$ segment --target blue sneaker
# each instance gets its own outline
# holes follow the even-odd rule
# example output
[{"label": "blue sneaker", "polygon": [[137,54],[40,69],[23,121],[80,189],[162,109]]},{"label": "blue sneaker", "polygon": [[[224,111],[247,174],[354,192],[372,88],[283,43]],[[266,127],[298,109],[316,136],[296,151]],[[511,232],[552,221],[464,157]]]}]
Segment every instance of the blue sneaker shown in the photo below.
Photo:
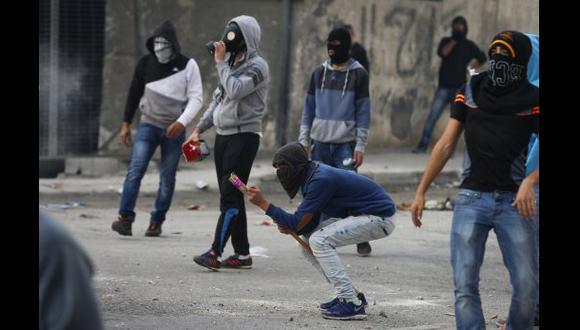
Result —
[{"label": "blue sneaker", "polygon": [[343,299],[339,299],[331,308],[323,312],[323,318],[327,319],[342,320],[361,320],[367,317],[364,307],[362,303],[358,306],[351,302],[347,302]]},{"label": "blue sneaker", "polygon": [[[334,299],[326,303],[321,304],[319,307],[321,311],[325,311],[329,309],[337,303],[338,303],[339,299],[340,298],[334,298]],[[358,299],[362,301],[362,305],[365,307],[369,306],[365,296],[362,292],[358,292],[357,297]]]}]

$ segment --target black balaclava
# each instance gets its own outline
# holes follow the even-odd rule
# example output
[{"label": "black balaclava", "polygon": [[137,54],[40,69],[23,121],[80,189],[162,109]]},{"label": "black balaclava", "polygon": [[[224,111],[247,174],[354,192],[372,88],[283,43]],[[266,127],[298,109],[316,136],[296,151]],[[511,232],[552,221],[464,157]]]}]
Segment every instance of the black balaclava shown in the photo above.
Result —
[{"label": "black balaclava", "polygon": [[[468,27],[466,19],[462,16],[456,16],[452,21],[452,36],[454,40],[460,41],[465,39],[468,31]],[[465,28],[464,30],[454,29],[453,26],[457,24],[463,24]]]},{"label": "black balaclava", "polygon": [[[498,90],[506,90],[516,86],[526,79],[527,71],[527,66],[531,53],[531,44],[528,37],[519,32],[513,31],[504,31],[495,36],[488,50],[489,62],[489,76],[492,87]],[[498,46],[508,52],[508,55],[496,54],[492,55],[492,50]]]},{"label": "black balaclava", "polygon": [[[350,33],[344,28],[336,28],[330,32],[327,41],[327,49],[328,55],[332,64],[341,64],[347,61],[350,57],[351,40]],[[341,43],[338,45],[331,45],[329,42],[331,41],[338,41]]]},{"label": "black balaclava", "polygon": [[272,165],[277,168],[277,176],[279,180],[291,199],[294,198],[306,178],[306,175],[309,162],[307,153],[304,147],[299,142],[294,142],[286,145],[279,149],[274,156]]},{"label": "black balaclava", "polygon": [[235,60],[236,55],[246,49],[244,38],[242,32],[237,23],[232,22],[226,26],[223,34],[222,39],[226,46],[226,52],[230,53],[230,56],[228,62],[231,67]]},{"label": "black balaclava", "polygon": [[[478,105],[492,112],[515,113],[528,109],[538,104],[539,96],[538,88],[530,84],[527,79],[527,67],[532,51],[532,46],[530,40],[525,34],[515,31],[504,31],[494,37],[488,50],[489,62],[489,70],[484,74],[472,77],[472,87],[474,100]],[[502,47],[507,55],[497,54],[491,55],[493,49],[498,46]]]}]

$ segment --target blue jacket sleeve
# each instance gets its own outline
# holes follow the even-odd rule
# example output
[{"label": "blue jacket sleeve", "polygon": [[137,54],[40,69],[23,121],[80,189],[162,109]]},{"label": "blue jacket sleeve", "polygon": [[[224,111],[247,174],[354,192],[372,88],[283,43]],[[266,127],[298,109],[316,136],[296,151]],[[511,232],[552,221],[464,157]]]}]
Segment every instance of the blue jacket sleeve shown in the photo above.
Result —
[{"label": "blue jacket sleeve", "polygon": [[291,214],[276,206],[271,203],[266,211],[266,215],[270,217],[278,224],[295,232],[299,230],[298,225],[306,217],[314,217],[314,215],[320,212],[331,198],[334,191],[328,187],[324,187],[322,180],[314,178],[309,184],[308,191],[305,195],[303,201],[299,206],[295,213]]}]

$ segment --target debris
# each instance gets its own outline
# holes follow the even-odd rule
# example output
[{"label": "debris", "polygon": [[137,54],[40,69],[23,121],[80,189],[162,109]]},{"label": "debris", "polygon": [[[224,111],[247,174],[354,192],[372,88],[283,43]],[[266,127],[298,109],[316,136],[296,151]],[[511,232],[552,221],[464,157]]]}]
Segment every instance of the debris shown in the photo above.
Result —
[{"label": "debris", "polygon": [[218,305],[219,307],[223,307],[225,305],[223,303],[219,303]]},{"label": "debris", "polygon": [[425,299],[421,296],[416,297],[417,300],[423,300]]},{"label": "debris", "polygon": [[183,284],[185,282],[183,280],[179,280],[179,284]]},{"label": "debris", "polygon": [[53,183],[47,184],[43,184],[41,185],[52,189],[61,189],[63,185],[63,183],[61,182],[55,182]]},{"label": "debris", "polygon": [[290,322],[294,321],[294,318],[292,317],[290,317],[288,321]]},{"label": "debris", "polygon": [[411,205],[412,204],[408,203],[402,202],[404,203],[401,203],[396,206],[398,210],[405,211],[407,211],[411,209]]},{"label": "debris", "polygon": [[255,246],[250,248],[250,255],[253,257],[263,257],[268,258],[267,254],[266,256],[267,249],[263,247],[259,246]]},{"label": "debris", "polygon": [[379,314],[379,316],[381,316],[385,318],[388,318],[387,313],[386,315],[385,311],[381,311]]},{"label": "debris", "polygon": [[93,219],[98,218],[100,217],[92,215],[86,214],[82,214],[78,217],[82,218]]},{"label": "debris", "polygon": [[373,300],[373,306],[377,305],[376,304],[376,300]]},{"label": "debris", "polygon": [[193,204],[191,205],[186,209],[191,210],[199,210],[200,206],[197,204]]},{"label": "debris", "polygon": [[82,204],[78,202],[66,202],[68,203],[60,204],[47,204],[43,206],[44,208],[51,209],[59,209],[63,210],[76,208],[80,208],[84,207],[83,204]]},{"label": "debris", "polygon": [[181,255],[182,257],[186,257],[186,253],[182,253]]},{"label": "debris", "polygon": [[375,270],[379,271],[379,266],[377,266],[376,265]]},{"label": "debris", "polygon": [[455,317],[455,314],[453,313],[444,313],[444,315]]},{"label": "debris", "polygon": [[148,280],[148,284],[154,284],[154,282],[150,280],[149,282]]},{"label": "debris", "polygon": [[158,301],[158,298],[154,298],[151,300],[155,301]]},{"label": "debris", "polygon": [[489,319],[493,319],[491,320],[496,319],[498,318],[498,317],[497,313],[496,315],[493,316]]},{"label": "debris", "polygon": [[424,208],[427,210],[432,210],[437,209],[438,204],[437,200],[429,200],[425,202]]},{"label": "debris", "polygon": [[181,232],[173,232],[170,234],[180,235],[183,233]]},{"label": "debris", "polygon": [[270,226],[273,225],[273,221],[269,220],[265,219],[267,220],[264,220],[256,222],[256,225]]},{"label": "debris", "polygon": [[156,276],[156,279],[160,279],[161,277],[160,276]]},{"label": "debris", "polygon": [[206,181],[202,180],[198,180],[196,183],[196,187],[200,190],[206,190],[209,186],[209,185]]}]

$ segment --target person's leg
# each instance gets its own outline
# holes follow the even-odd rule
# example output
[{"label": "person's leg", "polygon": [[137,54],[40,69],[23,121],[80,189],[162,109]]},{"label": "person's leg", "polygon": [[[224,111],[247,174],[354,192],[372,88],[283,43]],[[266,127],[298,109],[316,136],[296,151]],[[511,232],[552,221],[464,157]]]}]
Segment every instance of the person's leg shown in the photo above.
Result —
[{"label": "person's leg", "polygon": [[235,172],[242,181],[247,182],[252,165],[257,152],[259,141],[259,136],[251,133],[244,133],[228,137],[229,139],[223,153],[221,177],[219,179],[221,183],[220,190],[220,208],[223,216],[220,219],[212,247],[218,256],[221,256],[226,243],[231,233],[232,229],[236,228],[236,245],[234,248],[238,254],[245,255],[249,255],[249,244],[247,238],[247,224],[245,211],[244,198],[243,194],[234,187],[229,181],[229,176],[231,172]]},{"label": "person's leg", "polygon": [[333,164],[331,154],[330,144],[321,142],[313,141],[312,145],[311,154],[311,158],[313,161],[317,161],[328,165],[333,166]]},{"label": "person's leg", "polygon": [[395,227],[392,219],[384,219],[374,216],[363,215],[363,216],[350,217],[336,221],[329,221],[330,224],[317,230],[309,236],[309,242],[315,256],[321,267],[335,289],[337,298],[352,302],[358,301],[356,291],[351,281],[346,273],[336,250],[337,247],[360,243],[383,238],[391,234]]},{"label": "person's leg", "polygon": [[[243,138],[240,140],[243,142],[241,155],[237,161],[233,164],[233,170],[243,182],[247,183],[248,182],[252,166],[258,151],[260,140],[259,136],[255,134],[243,134]],[[249,255],[249,244],[247,232],[247,219],[245,206],[245,202],[243,194],[236,194],[238,198],[236,204],[240,211],[232,225],[231,232],[232,243],[235,253],[242,256],[246,256]]]},{"label": "person's leg", "polygon": [[[217,254],[218,247],[214,246],[216,241],[221,237],[221,229],[223,225],[225,213],[221,212],[216,225],[214,242],[210,250],[198,256],[194,256],[193,261],[197,264],[212,270],[216,271],[221,267],[221,263],[218,258],[222,256]],[[216,134],[216,137],[214,145],[214,159],[218,186],[221,193],[222,185],[220,179],[223,175],[223,158],[229,138],[229,137]]]},{"label": "person's leg", "polygon": [[494,217],[495,231],[504,262],[509,272],[513,291],[510,308],[506,325],[506,329],[532,329],[535,313],[536,303],[538,295],[538,266],[536,238],[538,221],[537,216],[530,220],[522,218],[515,207],[511,205],[515,197],[515,193],[496,193],[496,213]]},{"label": "person's leg", "polygon": [[455,290],[455,310],[457,329],[485,329],[485,320],[483,314],[479,292],[479,276],[480,268],[484,258],[485,246],[489,231],[492,227],[491,222],[492,210],[489,194],[464,189],[460,189],[456,202],[453,216],[450,241],[451,257]]},{"label": "person's leg", "polygon": [[177,168],[182,155],[181,146],[185,140],[185,133],[182,133],[179,137],[172,139],[164,135],[161,139],[161,159],[159,172],[160,178],[158,192],[156,198],[154,211],[151,212],[151,222],[161,225],[164,221],[171,204],[175,186],[175,180]]},{"label": "person's leg", "polygon": [[435,93],[430,112],[425,123],[425,124],[420,141],[414,150],[416,152],[425,152],[429,146],[432,136],[433,131],[435,126],[446,106],[450,103],[450,95],[453,96],[453,89],[449,88],[439,87]]},{"label": "person's leg", "polygon": [[138,128],[133,147],[127,175],[123,187],[119,210],[119,215],[132,222],[135,218],[135,214],[134,210],[140,187],[141,181],[147,169],[149,163],[159,143],[158,132],[161,129],[148,124],[141,123]]}]

